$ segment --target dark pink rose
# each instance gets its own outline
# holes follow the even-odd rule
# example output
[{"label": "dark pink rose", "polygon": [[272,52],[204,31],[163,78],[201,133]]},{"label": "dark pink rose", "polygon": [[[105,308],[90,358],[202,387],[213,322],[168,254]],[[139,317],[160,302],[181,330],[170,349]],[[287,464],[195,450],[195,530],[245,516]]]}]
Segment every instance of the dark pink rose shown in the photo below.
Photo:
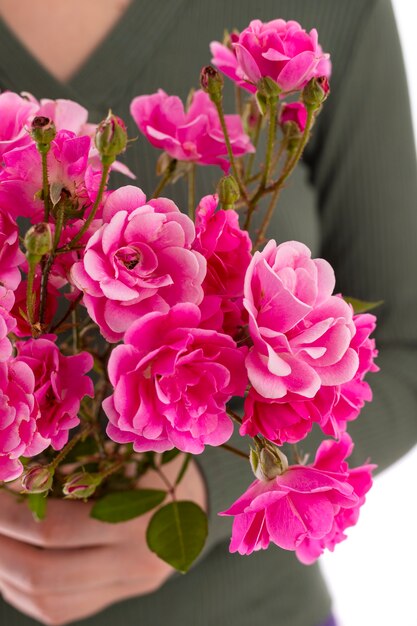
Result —
[{"label": "dark pink rose", "polygon": [[[173,158],[182,161],[189,161],[204,165],[219,165],[224,171],[228,171],[230,165],[226,158],[227,150],[217,111],[208,94],[200,90],[194,92],[190,106],[186,113],[182,102],[177,96],[168,96],[162,89],[155,94],[139,96],[134,99],[131,104],[131,114],[140,130],[152,145],[165,151]],[[244,132],[241,119],[238,115],[226,115],[225,119],[234,156],[240,156],[254,150],[249,138]]]},{"label": "dark pink rose", "polygon": [[280,113],[279,120],[280,125],[285,128],[285,125],[289,123],[294,124],[300,133],[304,132],[306,126],[307,116],[307,110],[305,106],[302,102],[296,102],[292,103],[283,103]]},{"label": "dark pink rose", "polygon": [[278,246],[271,239],[262,252],[256,252],[246,273],[244,305],[249,315],[249,330],[254,345],[247,358],[247,365],[250,381],[257,392],[265,398],[273,399],[282,398],[289,392],[298,394],[304,398],[313,398],[322,385],[331,386],[342,384],[353,379],[358,369],[359,360],[357,351],[350,346],[356,331],[351,308],[342,298],[332,295],[335,279],[331,266],[324,259],[311,259],[311,252],[304,244],[297,242],[287,242]]},{"label": "dark pink rose", "polygon": [[176,447],[183,451],[199,455],[206,445],[218,446],[229,439],[234,427],[226,412],[226,404],[233,395],[243,396],[247,382],[244,365],[245,349],[239,349],[230,337],[213,331],[199,328],[200,314],[198,307],[192,304],[178,304],[165,313],[150,313],[134,322],[125,334],[124,345],[116,346],[111,355],[108,368],[110,380],[114,388],[114,393],[102,403],[109,420],[107,432],[110,438],[119,443],[132,442],[136,451],[163,451]]},{"label": "dark pink rose", "polygon": [[232,51],[218,42],[214,42],[210,45],[213,56],[212,62],[224,73],[239,84],[254,92],[261,78],[272,78],[283,92],[287,93],[302,89],[312,77],[329,76],[331,71],[331,66],[328,54],[323,52],[318,42],[317,30],[313,29],[308,33],[295,21],[286,21],[282,19],[278,19],[264,23],[259,20],[254,20],[238,36],[232,39]]},{"label": "dark pink rose", "polygon": [[251,260],[251,250],[252,244],[248,233],[240,228],[237,211],[231,210],[216,210],[218,205],[218,195],[210,195],[202,198],[196,212],[196,237],[193,247],[205,257],[207,262],[207,273],[203,282],[204,298],[200,306],[202,313],[204,327],[209,327],[235,336],[238,326],[243,324],[244,313],[242,300],[245,274]]},{"label": "dark pink rose", "polygon": [[33,456],[41,452],[49,445],[49,441],[42,438],[37,429],[37,420],[39,416],[39,410],[34,395],[35,382],[33,373],[28,365],[15,359],[0,363],[0,481],[9,481],[19,477],[24,468],[18,457],[25,456]]},{"label": "dark pink rose", "polygon": [[119,341],[133,322],[143,315],[151,311],[167,312],[170,307],[180,302],[192,302],[198,304],[203,298],[202,282],[206,272],[206,261],[200,253],[191,249],[195,236],[194,224],[171,200],[160,198],[148,201],[140,188],[128,186],[119,189],[110,195],[104,209],[104,224],[88,241],[83,259],[73,266],[71,274],[73,283],[84,292],[84,303],[90,315],[99,326],[104,337],[109,341]]},{"label": "dark pink rose", "polygon": [[[101,175],[101,168],[92,166],[89,161],[91,139],[87,136],[78,137],[72,132],[63,130],[58,132],[51,144],[51,148],[48,154],[48,173],[51,191],[51,197],[53,204],[57,203],[62,193],[65,193],[67,203],[71,203],[73,210],[84,211],[84,217],[87,215],[96,197]],[[0,190],[0,206],[14,217],[29,217],[34,224],[43,220],[44,204],[40,195],[42,188],[42,176],[41,157],[33,142],[19,150],[10,151],[3,156],[4,167],[0,174],[1,185]]]},{"label": "dark pink rose", "polygon": [[365,501],[364,496],[372,485],[371,472],[374,466],[367,465],[351,470],[344,459],[350,455],[353,446],[349,435],[345,434],[339,442],[329,440],[322,443],[318,450],[314,463],[308,466],[298,465],[291,466],[283,473],[270,480],[263,481],[255,480],[245,493],[226,511],[220,515],[234,516],[232,536],[230,551],[242,554],[250,554],[254,551],[267,548],[271,541],[283,549],[295,551],[298,558],[304,563],[312,563],[327,548],[333,549],[334,545],[345,538],[343,531],[356,523],[360,507]]},{"label": "dark pink rose", "polygon": [[19,247],[19,234],[17,224],[6,211],[0,209],[0,283],[14,291],[21,281],[21,275],[19,267],[25,260],[25,256]]},{"label": "dark pink rose", "polygon": [[44,439],[48,439],[53,448],[57,450],[61,449],[68,440],[69,430],[78,425],[80,421],[77,414],[79,410],[81,401],[84,396],[94,397],[94,389],[92,380],[86,375],[93,367],[93,358],[88,352],[82,352],[73,356],[64,356],[54,341],[54,335],[48,335],[47,338],[31,339],[17,343],[18,354],[16,361],[29,367],[34,376],[34,394],[40,413],[37,423],[37,430]]}]

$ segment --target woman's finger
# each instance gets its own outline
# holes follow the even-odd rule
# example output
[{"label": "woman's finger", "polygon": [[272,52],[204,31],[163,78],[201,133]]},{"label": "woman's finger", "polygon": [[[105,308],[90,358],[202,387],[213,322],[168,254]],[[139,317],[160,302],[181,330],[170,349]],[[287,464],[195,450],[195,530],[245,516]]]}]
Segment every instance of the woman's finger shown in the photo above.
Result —
[{"label": "woman's finger", "polygon": [[158,580],[145,584],[142,578],[112,584],[108,586],[95,589],[80,589],[77,593],[57,591],[49,594],[25,592],[9,581],[0,580],[0,588],[5,600],[22,612],[50,626],[60,626],[93,615],[108,606],[118,601],[152,592],[161,586],[169,575],[161,575]]},{"label": "woman's finger", "polygon": [[42,549],[8,538],[0,536],[0,579],[11,584],[23,592],[36,594],[40,593],[53,595],[57,592],[71,592],[77,595],[80,589],[94,589],[133,579],[142,581],[144,589],[151,587],[163,576],[167,576],[172,572],[172,568],[150,552],[146,545],[144,536],[141,532],[136,540],[125,544],[68,550]]}]

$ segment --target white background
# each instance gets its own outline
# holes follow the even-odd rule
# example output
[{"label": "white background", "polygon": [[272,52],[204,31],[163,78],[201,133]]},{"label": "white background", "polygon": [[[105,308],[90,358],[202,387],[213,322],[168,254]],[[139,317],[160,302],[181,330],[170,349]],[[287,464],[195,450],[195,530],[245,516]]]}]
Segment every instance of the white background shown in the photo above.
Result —
[{"label": "white background", "polygon": [[[328,553],[322,557],[321,564],[335,601],[334,607],[340,626],[417,626],[417,447],[397,464],[378,477],[361,512],[359,524],[350,530],[348,540],[338,546],[333,554]],[[415,26],[417,22],[417,0],[392,0],[401,37],[408,78],[414,121],[414,132],[416,137],[417,121],[417,39]]]}]

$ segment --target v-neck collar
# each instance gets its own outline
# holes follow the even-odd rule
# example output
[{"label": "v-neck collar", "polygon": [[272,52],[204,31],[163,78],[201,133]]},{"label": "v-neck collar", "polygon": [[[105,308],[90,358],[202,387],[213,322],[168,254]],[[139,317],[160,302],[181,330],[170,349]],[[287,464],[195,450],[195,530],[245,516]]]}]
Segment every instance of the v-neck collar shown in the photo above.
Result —
[{"label": "v-neck collar", "polygon": [[55,78],[39,61],[35,59],[9,28],[4,21],[0,19],[0,36],[1,82],[20,92],[23,84],[25,90],[38,97],[74,99],[85,106],[90,110],[100,109],[105,105],[110,105],[117,94],[124,93],[130,80],[139,74],[141,70],[149,61],[159,42],[175,24],[178,17],[178,12],[183,10],[187,0],[154,0],[150,2],[142,0],[133,0],[109,33],[68,81],[64,83]]}]

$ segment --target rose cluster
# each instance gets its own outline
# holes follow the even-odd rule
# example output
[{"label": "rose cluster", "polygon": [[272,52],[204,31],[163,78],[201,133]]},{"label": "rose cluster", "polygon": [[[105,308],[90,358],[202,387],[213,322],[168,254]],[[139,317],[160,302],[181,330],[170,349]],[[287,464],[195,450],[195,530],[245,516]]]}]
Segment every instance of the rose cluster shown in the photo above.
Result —
[{"label": "rose cluster", "polygon": [[[112,113],[97,127],[87,122],[87,111],[77,103],[64,100],[37,100],[8,92],[0,96],[0,481],[11,481],[22,474],[21,456],[34,457],[49,448],[61,451],[82,419],[98,424],[100,405],[108,419],[106,433],[115,444],[131,444],[135,453],[177,450],[193,454],[202,454],[206,446],[222,446],[232,437],[233,419],[241,422],[239,432],[256,441],[250,457],[257,480],[223,515],[235,515],[231,550],[247,555],[272,543],[295,552],[301,561],[308,564],[345,537],[344,530],[355,523],[371,482],[371,464],[350,470],[346,460],[354,446],[345,429],[373,396],[365,375],[378,369],[374,362],[377,352],[372,335],[376,321],[372,314],[357,315],[340,294],[334,294],[335,274],[327,260],[312,257],[309,249],[300,242],[253,242],[233,206],[247,202],[247,228],[257,199],[267,192],[280,190],[268,179],[279,160],[269,153],[261,175],[250,177],[257,137],[247,113],[257,100],[262,116],[265,97],[271,106],[269,147],[271,151],[278,117],[292,166],[300,158],[305,139],[328,91],[329,55],[323,52],[314,29],[308,33],[295,21],[275,20],[265,23],[255,20],[244,30],[211,45],[214,64],[252,98],[244,115],[222,113],[223,77],[213,67],[206,72],[201,89],[191,93],[187,104],[163,91],[134,98],[130,110],[138,129],[154,147],[162,150],[162,182],[151,198],[133,184],[107,190],[110,169],[132,173],[115,160],[128,143],[125,124]],[[289,465],[279,446],[298,443],[308,435],[314,424],[333,439],[322,443],[312,464]],[[194,203],[193,174],[195,164],[217,166],[236,177]],[[159,191],[185,172],[189,176],[189,215]],[[93,328],[108,344],[103,354],[84,336]],[[33,225],[24,238],[25,252],[20,248],[17,220],[23,217]],[[242,397],[242,418],[228,408],[229,400]],[[67,315],[56,321],[58,298],[67,301]],[[301,101],[279,104],[287,95],[300,92]],[[60,344],[57,335],[72,328],[73,338]],[[260,188],[252,192],[249,184],[260,179]],[[93,367],[99,383],[89,374]]]}]

